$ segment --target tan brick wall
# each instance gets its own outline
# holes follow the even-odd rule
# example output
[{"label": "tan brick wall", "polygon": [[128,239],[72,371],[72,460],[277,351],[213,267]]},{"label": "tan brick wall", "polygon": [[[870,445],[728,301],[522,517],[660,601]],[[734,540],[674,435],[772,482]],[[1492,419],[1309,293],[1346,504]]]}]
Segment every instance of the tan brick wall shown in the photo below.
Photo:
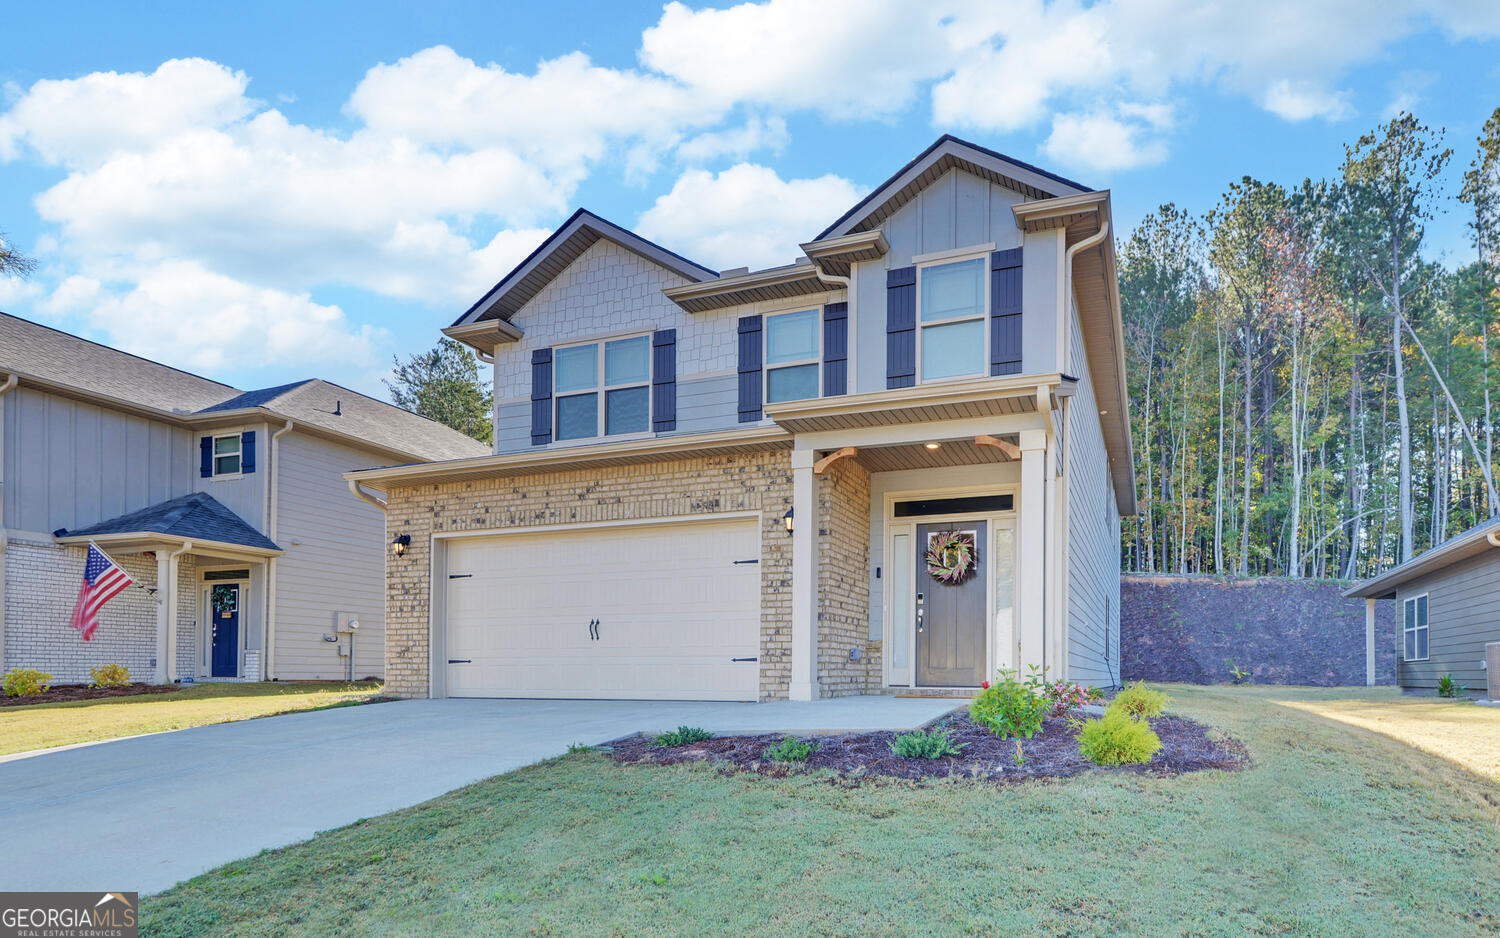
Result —
[{"label": "tan brick wall", "polygon": [[[822,697],[835,697],[866,693],[868,689],[868,666],[863,657],[868,645],[869,613],[870,474],[854,460],[845,459],[833,465],[818,481],[818,562],[819,572],[818,675]],[[861,650],[861,661],[850,661],[850,649]]]},{"label": "tan brick wall", "polygon": [[791,540],[781,520],[792,500],[789,450],[776,450],[758,454],[688,458],[641,465],[530,475],[504,479],[391,487],[388,494],[387,541],[402,533],[411,535],[411,546],[402,558],[388,555],[386,650],[386,692],[407,697],[427,696],[429,684],[430,535],[436,533],[717,514],[740,511],[760,511],[762,527],[760,693],[762,700],[787,697],[790,672]]}]

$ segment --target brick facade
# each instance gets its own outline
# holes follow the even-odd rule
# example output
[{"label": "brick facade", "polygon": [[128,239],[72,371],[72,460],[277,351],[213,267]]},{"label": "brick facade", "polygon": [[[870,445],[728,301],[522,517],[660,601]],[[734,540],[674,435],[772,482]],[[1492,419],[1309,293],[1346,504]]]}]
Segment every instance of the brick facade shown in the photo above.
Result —
[{"label": "brick facade", "polygon": [[[388,535],[409,534],[412,541],[404,556],[387,558],[386,691],[396,696],[426,697],[429,687],[430,538],[432,534],[715,514],[751,510],[761,515],[761,600],[760,699],[784,699],[788,696],[791,660],[791,588],[792,539],[785,532],[783,516],[792,504],[792,473],[787,449],[754,454],[687,457],[646,464],[579,471],[561,471],[490,480],[391,486],[388,492]],[[826,697],[867,692],[868,660],[849,662],[848,648],[868,649],[868,610],[869,476],[862,467],[848,462],[819,480],[820,626],[819,674]]]},{"label": "brick facade", "polygon": [[[33,668],[52,674],[55,684],[89,683],[91,668],[111,662],[126,665],[135,681],[151,681],[156,650],[157,598],[145,589],[128,588],[105,605],[99,614],[100,626],[91,642],[84,643],[69,624],[83,574],[86,548],[12,537],[6,550],[5,655],[2,669]],[[181,558],[179,577],[179,614],[176,633],[180,676],[191,674],[197,650],[195,567],[190,558]],[[141,587],[156,588],[157,569],[155,559],[141,554],[118,554],[113,558]]]}]

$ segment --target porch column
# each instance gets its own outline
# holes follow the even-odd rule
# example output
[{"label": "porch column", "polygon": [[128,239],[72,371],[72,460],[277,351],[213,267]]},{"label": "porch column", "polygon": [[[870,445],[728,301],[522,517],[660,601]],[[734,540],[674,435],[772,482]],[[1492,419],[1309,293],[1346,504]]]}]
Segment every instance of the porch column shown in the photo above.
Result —
[{"label": "porch column", "polygon": [[1047,589],[1046,486],[1047,433],[1039,428],[1019,432],[1019,444],[1021,451],[1021,480],[1017,554],[1018,567],[1017,588],[1017,618],[1020,649],[1020,670],[1025,675],[1033,664],[1039,668],[1044,664],[1045,644],[1045,598]]},{"label": "porch column", "polygon": [[1365,630],[1366,660],[1366,686],[1375,686],[1376,680],[1375,638],[1376,604],[1375,598],[1366,598]]},{"label": "porch column", "polygon": [[153,672],[153,684],[165,684],[170,682],[168,666],[168,651],[172,643],[171,629],[169,625],[170,569],[173,564],[168,551],[158,550],[156,554],[157,573],[156,578],[156,622],[155,668]]},{"label": "porch column", "polygon": [[816,554],[818,516],[813,468],[815,452],[796,448],[792,453],[793,491],[791,665],[789,696],[791,700],[813,700],[819,696],[816,666],[817,658],[817,586],[818,566]]}]

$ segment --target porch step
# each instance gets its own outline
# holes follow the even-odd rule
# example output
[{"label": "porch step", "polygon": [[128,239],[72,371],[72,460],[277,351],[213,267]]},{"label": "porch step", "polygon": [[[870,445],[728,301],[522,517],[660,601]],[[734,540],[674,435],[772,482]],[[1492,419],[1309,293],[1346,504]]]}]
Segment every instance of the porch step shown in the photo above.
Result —
[{"label": "porch step", "polygon": [[954,687],[933,687],[927,688],[917,687],[915,688],[900,688],[894,689],[893,696],[900,698],[931,698],[954,699],[972,699],[981,689],[977,687],[968,688]]}]

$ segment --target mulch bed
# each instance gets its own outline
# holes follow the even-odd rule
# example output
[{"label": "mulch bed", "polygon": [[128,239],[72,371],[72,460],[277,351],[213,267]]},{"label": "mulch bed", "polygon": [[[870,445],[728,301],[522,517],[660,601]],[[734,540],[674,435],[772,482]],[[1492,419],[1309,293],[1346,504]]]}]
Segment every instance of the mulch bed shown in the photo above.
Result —
[{"label": "mulch bed", "polygon": [[49,703],[167,693],[182,690],[182,686],[133,683],[117,687],[93,688],[85,684],[55,685],[43,694],[23,697],[0,697],[0,706],[27,706]]},{"label": "mulch bed", "polygon": [[1238,741],[1212,737],[1207,727],[1189,719],[1167,715],[1149,721],[1164,745],[1148,764],[1103,768],[1084,759],[1078,752],[1076,734],[1064,717],[1049,717],[1037,737],[1020,741],[1024,762],[1016,763],[1016,739],[1001,740],[976,724],[960,709],[929,725],[954,728],[953,741],[967,744],[959,756],[932,760],[899,758],[888,746],[897,733],[888,731],[800,737],[819,741],[820,747],[805,763],[793,765],[763,761],[761,752],[783,739],[781,734],[740,736],[728,735],[679,747],[654,749],[651,737],[639,734],[617,740],[604,747],[616,762],[628,764],[675,764],[701,762],[778,777],[802,770],[830,770],[841,775],[885,776],[914,779],[955,776],[1002,781],[1075,776],[1089,771],[1170,776],[1203,769],[1239,769],[1249,764],[1248,755]]}]

